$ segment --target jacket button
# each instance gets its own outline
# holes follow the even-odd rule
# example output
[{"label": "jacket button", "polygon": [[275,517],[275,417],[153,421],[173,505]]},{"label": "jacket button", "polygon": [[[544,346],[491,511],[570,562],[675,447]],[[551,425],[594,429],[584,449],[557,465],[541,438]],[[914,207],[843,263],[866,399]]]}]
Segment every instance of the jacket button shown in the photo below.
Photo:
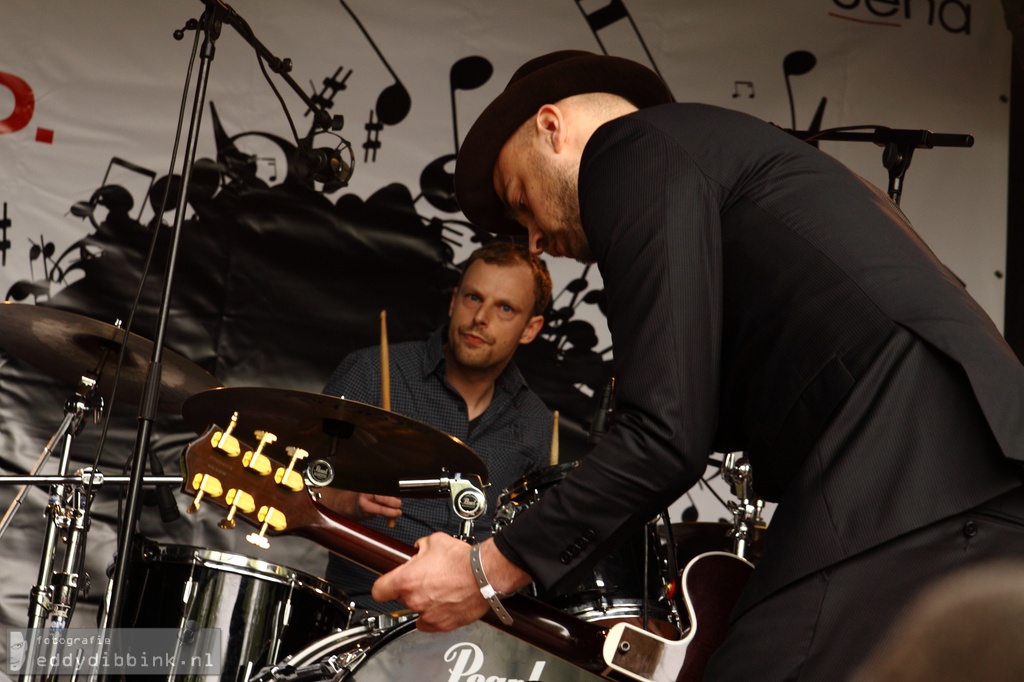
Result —
[{"label": "jacket button", "polygon": [[560,559],[561,563],[565,564],[569,564],[573,559],[573,555],[570,551],[566,551],[561,554]]},{"label": "jacket button", "polygon": [[974,521],[968,521],[964,524],[963,531],[964,535],[969,538],[976,536],[978,532],[977,526]]}]

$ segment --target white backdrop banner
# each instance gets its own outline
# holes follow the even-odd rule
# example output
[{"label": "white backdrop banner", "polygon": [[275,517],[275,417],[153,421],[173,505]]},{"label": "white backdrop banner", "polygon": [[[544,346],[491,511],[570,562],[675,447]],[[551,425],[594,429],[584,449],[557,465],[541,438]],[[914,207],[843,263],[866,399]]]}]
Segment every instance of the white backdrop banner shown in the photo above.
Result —
[{"label": "white backdrop banner", "polygon": [[[291,61],[291,75],[309,94],[326,93],[346,122],[341,134],[353,144],[357,164],[347,192],[365,197],[388,183],[400,182],[418,194],[420,172],[436,159],[455,152],[459,138],[520,63],[542,52],[566,48],[605,51],[651,64],[665,77],[678,100],[702,101],[741,110],[789,128],[872,125],[974,135],[973,148],[918,150],[906,174],[902,206],[929,244],[961,278],[997,323],[1002,321],[1010,41],[998,5],[961,0],[789,0],[767,3],[754,0],[517,0],[509,3],[330,0],[241,0],[232,5],[272,54]],[[161,176],[168,171],[193,31],[176,41],[173,33],[202,12],[202,3],[6,0],[0,12],[0,195],[9,224],[0,285],[5,291],[20,278],[39,279],[48,265],[35,248],[51,244],[58,253],[91,229],[68,212],[76,202],[87,201],[105,179],[128,186],[144,222],[153,215],[144,194],[149,178],[111,162],[116,158]],[[216,106],[228,134],[257,131],[292,138],[285,115],[257,65],[254,50],[226,25],[211,63],[207,100]],[[820,146],[884,189],[889,184],[880,146],[858,142],[824,142]],[[261,175],[271,182],[283,176],[284,160],[253,142]],[[310,126],[305,106],[280,79],[274,79],[301,134]],[[214,139],[205,113],[198,156],[214,156]],[[492,70],[482,73],[455,67],[473,55],[485,58]],[[416,208],[428,216],[435,209],[421,201]],[[381,108],[391,115],[380,130]]]}]

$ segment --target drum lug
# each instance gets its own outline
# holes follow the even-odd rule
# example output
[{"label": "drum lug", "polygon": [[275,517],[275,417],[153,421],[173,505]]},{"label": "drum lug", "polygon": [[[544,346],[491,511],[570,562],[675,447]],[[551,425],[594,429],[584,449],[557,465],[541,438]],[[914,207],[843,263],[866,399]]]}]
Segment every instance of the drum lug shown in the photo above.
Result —
[{"label": "drum lug", "polygon": [[396,615],[385,613],[380,613],[370,614],[361,619],[360,623],[368,630],[370,634],[378,635],[391,630],[401,624],[409,621],[414,618],[413,612],[407,612],[401,615]]},{"label": "drum lug", "polygon": [[331,675],[332,682],[336,680],[339,681],[343,679],[366,657],[367,651],[360,646],[353,650],[339,654],[332,655],[321,662],[320,666],[323,673]]}]

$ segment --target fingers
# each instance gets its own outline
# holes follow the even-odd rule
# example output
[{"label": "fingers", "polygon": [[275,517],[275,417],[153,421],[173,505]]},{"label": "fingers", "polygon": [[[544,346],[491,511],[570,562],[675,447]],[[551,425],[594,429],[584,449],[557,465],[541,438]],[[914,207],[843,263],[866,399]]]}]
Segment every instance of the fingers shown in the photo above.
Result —
[{"label": "fingers", "polygon": [[374,600],[382,603],[396,600],[401,601],[397,587],[397,583],[400,578],[397,574],[403,570],[405,566],[401,566],[379,577],[372,586],[371,591],[371,595]]},{"label": "fingers", "polygon": [[401,508],[402,503],[400,498],[384,495],[363,493],[359,495],[358,503],[361,513],[366,517],[378,515],[388,518],[397,518],[402,515]]}]

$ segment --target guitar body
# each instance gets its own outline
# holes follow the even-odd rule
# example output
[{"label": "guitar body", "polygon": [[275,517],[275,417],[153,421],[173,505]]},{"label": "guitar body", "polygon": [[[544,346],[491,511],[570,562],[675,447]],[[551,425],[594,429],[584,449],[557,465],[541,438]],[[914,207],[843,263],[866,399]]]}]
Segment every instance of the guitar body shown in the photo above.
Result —
[{"label": "guitar body", "polygon": [[667,641],[649,637],[647,633],[629,624],[618,624],[610,628],[604,647],[604,658],[612,669],[629,678],[637,680],[674,680],[678,682],[699,682],[703,679],[708,660],[724,640],[728,627],[729,616],[753,569],[752,564],[736,555],[725,552],[708,552],[693,558],[687,565],[682,574],[683,597],[691,625],[684,637],[677,641]]},{"label": "guitar body", "polygon": [[[700,682],[709,657],[724,638],[730,612],[752,568],[751,563],[725,552],[708,552],[692,559],[682,573],[683,596],[691,626],[684,638],[675,642],[622,622],[609,628],[582,620],[521,593],[502,601],[514,621],[506,627],[490,612],[483,621],[590,673],[614,679],[648,682]],[[220,427],[213,425],[189,445],[182,457],[183,492],[194,498],[190,513],[209,503],[229,510],[222,528],[233,526],[233,519],[243,519],[260,530],[246,536],[255,546],[266,547],[273,535],[292,534],[304,537],[376,573],[386,573],[414,556],[416,549],[337,514],[315,502],[315,495],[301,483],[301,472],[293,471],[295,457],[286,468],[272,453],[261,453],[270,461],[263,466],[253,466],[253,449],[231,437],[229,442]]]}]

